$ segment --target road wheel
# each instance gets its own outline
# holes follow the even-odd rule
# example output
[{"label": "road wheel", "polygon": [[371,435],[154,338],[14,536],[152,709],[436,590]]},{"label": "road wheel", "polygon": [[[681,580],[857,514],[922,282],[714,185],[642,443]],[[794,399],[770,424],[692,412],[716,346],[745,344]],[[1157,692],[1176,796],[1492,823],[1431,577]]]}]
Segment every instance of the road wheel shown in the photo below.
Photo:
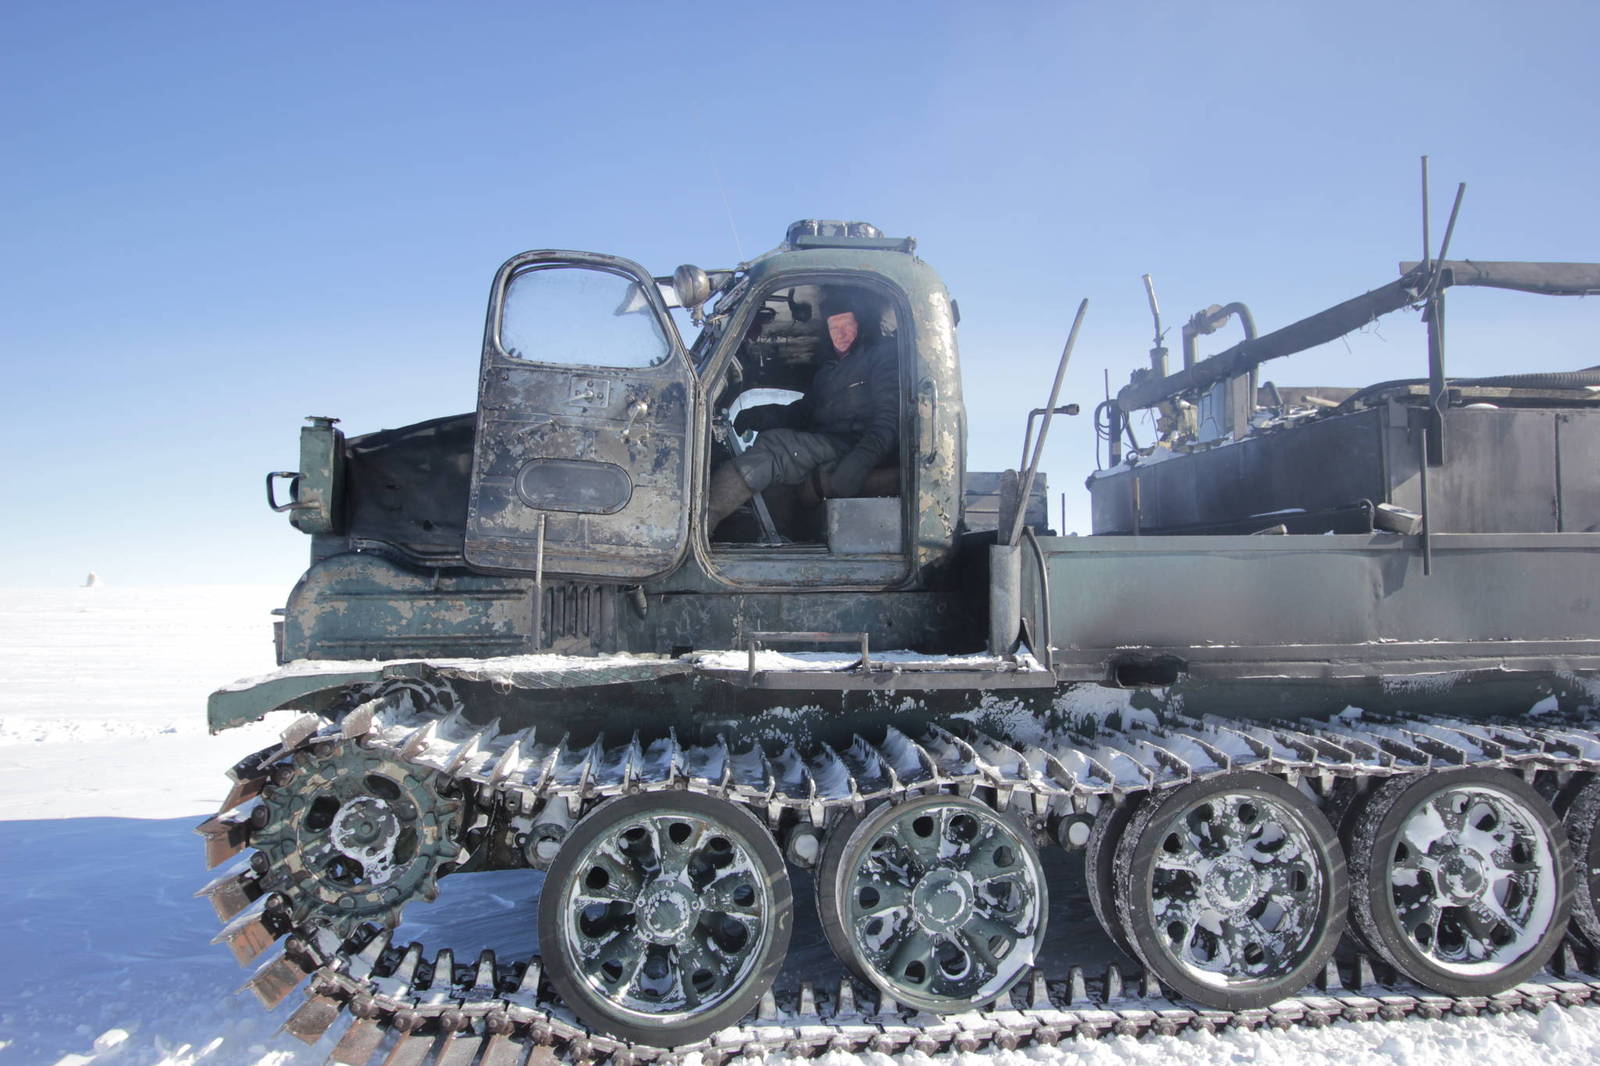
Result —
[{"label": "road wheel", "polygon": [[1114,904],[1114,872],[1116,847],[1135,811],[1144,799],[1141,795],[1116,806],[1106,801],[1096,815],[1085,851],[1085,880],[1092,910],[1104,930],[1124,955],[1134,959],[1135,954],[1120,925]]},{"label": "road wheel", "polygon": [[1516,985],[1538,970],[1558,946],[1569,917],[1573,879],[1566,834],[1547,803],[1522,780],[1499,770],[1466,769],[1392,779],[1375,788],[1355,814],[1351,827],[1351,919],[1374,950],[1399,972],[1424,986],[1449,995],[1490,994]]},{"label": "road wheel", "polygon": [[591,1028],[628,1041],[666,1048],[695,1041],[744,1018],[772,983],[787,950],[792,924],[792,892],[780,852],[765,828],[745,810],[730,803],[692,792],[638,794],[605,802],[573,826],[547,873],[538,907],[539,936],[546,976],[568,1006]]},{"label": "road wheel", "polygon": [[1600,779],[1587,777],[1559,796],[1556,807],[1566,829],[1569,847],[1575,868],[1570,927],[1593,949],[1600,950],[1600,908],[1596,905],[1600,894]]},{"label": "road wheel", "polygon": [[938,794],[880,806],[861,819],[846,821],[831,832],[817,873],[818,908],[824,931],[836,954],[857,973],[900,1003],[935,1012],[959,1011],[990,1003],[1011,988],[1034,965],[1044,934],[1049,903],[1042,868],[1028,831],[1010,818],[975,800]]},{"label": "road wheel", "polygon": [[1115,902],[1122,931],[1137,956],[1164,984],[1197,1003],[1219,1009],[1258,1009],[1299,991],[1323,968],[1344,929],[1347,885],[1343,855],[1331,826],[1307,797],[1275,776],[1241,771],[1153,795],[1135,811],[1118,844],[1115,857]]}]

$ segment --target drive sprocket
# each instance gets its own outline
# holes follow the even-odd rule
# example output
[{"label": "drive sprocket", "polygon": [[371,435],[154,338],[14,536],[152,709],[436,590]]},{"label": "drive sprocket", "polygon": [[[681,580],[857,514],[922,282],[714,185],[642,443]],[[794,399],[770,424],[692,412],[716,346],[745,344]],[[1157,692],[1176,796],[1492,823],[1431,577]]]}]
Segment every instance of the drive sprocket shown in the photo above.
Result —
[{"label": "drive sprocket", "polygon": [[441,795],[432,772],[349,740],[297,752],[289,763],[279,768],[261,796],[266,819],[251,835],[251,842],[267,863],[261,888],[282,898],[292,919],[329,928],[343,937],[364,922],[394,927],[405,904],[416,897],[430,900],[437,895],[437,881],[460,856],[461,800]]}]

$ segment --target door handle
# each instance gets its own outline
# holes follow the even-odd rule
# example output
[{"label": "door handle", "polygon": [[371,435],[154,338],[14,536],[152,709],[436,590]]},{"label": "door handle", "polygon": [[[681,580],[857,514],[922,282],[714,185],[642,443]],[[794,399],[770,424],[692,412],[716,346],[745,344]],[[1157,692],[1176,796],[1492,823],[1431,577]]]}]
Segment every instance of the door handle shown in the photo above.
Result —
[{"label": "door handle", "polygon": [[627,419],[621,433],[623,440],[630,439],[631,431],[635,422],[649,413],[649,403],[642,399],[638,399],[630,403],[626,409]]}]

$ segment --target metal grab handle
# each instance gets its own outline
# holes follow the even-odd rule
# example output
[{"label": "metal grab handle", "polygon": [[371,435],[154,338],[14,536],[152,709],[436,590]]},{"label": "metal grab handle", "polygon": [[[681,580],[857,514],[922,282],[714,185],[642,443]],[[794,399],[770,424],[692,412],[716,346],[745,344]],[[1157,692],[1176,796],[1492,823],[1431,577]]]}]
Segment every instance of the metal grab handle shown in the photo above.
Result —
[{"label": "metal grab handle", "polygon": [[860,659],[851,669],[870,670],[869,634],[865,632],[847,633],[813,632],[758,631],[749,633],[747,677],[752,680],[757,673],[756,664],[756,653],[766,642],[808,643],[813,644],[842,643],[859,643]]},{"label": "metal grab handle", "polygon": [[1084,298],[1080,303],[1060,359],[1048,402],[1043,410],[1044,416],[1031,458],[1023,474],[1019,494],[1019,504],[1012,528],[1002,543],[1014,546],[1019,543],[1026,516],[1026,504],[1030,494],[1052,419],[1057,409],[1059,396],[1069,361],[1073,352],[1088,305],[1088,299]]},{"label": "metal grab handle", "polygon": [[937,444],[938,402],[938,392],[936,383],[931,379],[923,379],[918,386],[919,399],[926,399],[926,413],[923,417],[919,435],[922,454],[921,461],[924,466],[931,466],[938,459]]},{"label": "metal grab handle", "polygon": [[[305,509],[314,505],[310,503],[303,503],[297,500],[298,487],[302,472],[276,471],[266,474],[266,490],[269,507],[275,512],[282,512],[299,509]],[[289,491],[291,499],[286,503],[277,503],[275,496],[275,479],[286,479],[290,481]]]}]

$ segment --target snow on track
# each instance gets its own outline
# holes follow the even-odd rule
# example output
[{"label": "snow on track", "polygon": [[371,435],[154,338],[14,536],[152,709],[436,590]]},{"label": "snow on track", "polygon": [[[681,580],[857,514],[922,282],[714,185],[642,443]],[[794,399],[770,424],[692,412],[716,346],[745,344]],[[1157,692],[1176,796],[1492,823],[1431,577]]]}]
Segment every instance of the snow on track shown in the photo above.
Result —
[{"label": "snow on track", "polygon": [[[217,924],[209,906],[191,895],[207,878],[193,826],[216,807],[227,788],[223,770],[241,756],[271,742],[290,715],[210,738],[204,724],[204,697],[221,684],[272,669],[270,610],[283,602],[282,589],[257,587],[99,588],[0,591],[0,941],[0,1066],[321,1066],[332,1041],[310,1048],[276,1032],[298,998],[269,1014],[250,996],[232,994],[247,978],[224,948],[209,943]],[[1600,1008],[1547,1008],[1539,1014],[1331,1026],[1326,1029],[1067,1042],[1055,1048],[935,1056],[942,1064],[1024,1066],[1263,1063],[1296,1066],[1396,1063],[1414,1066],[1481,1061],[1500,1066],[1600,1062]],[[930,1057],[912,1051],[898,1056],[832,1053],[818,1060],[827,1066],[919,1066]],[[436,911],[414,907],[406,916],[423,936]]]}]

